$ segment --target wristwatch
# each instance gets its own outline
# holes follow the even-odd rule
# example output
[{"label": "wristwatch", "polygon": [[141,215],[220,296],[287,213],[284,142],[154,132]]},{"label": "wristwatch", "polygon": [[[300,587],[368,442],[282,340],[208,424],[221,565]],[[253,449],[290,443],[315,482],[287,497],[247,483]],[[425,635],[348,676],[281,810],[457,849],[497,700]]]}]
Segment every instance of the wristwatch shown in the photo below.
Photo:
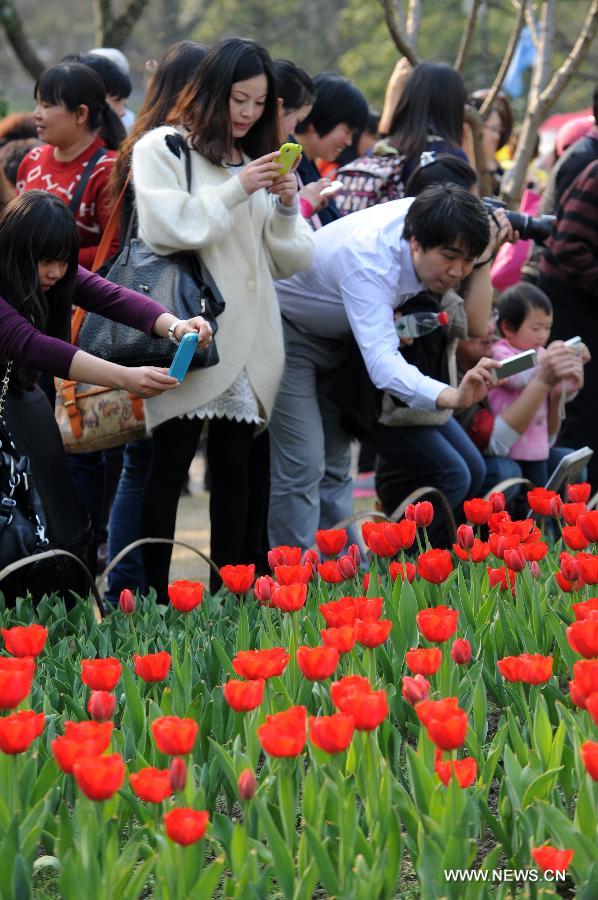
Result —
[{"label": "wristwatch", "polygon": [[168,338],[178,346],[182,342],[176,338],[175,331],[177,327],[185,321],[180,319],[173,322],[168,329]]}]

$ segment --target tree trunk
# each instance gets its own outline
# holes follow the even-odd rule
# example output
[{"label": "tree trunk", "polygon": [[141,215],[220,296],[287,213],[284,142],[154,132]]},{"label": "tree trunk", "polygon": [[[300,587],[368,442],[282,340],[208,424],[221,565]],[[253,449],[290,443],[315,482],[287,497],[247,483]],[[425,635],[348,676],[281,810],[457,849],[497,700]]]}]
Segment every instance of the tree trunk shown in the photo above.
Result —
[{"label": "tree trunk", "polygon": [[409,0],[406,29],[406,37],[408,42],[416,53],[420,34],[422,11],[422,0]]},{"label": "tree trunk", "polygon": [[477,23],[477,18],[481,0],[471,0],[471,7],[469,12],[465,29],[460,45],[454,67],[458,72],[462,73],[465,62],[469,55]]},{"label": "tree trunk", "polygon": [[148,4],[150,0],[130,0],[124,12],[118,16],[113,16],[111,0],[94,0],[94,16],[96,31],[96,40],[99,46],[121,49],[129,37],[134,27]]},{"label": "tree trunk", "polygon": [[385,20],[391,36],[400,54],[408,59],[412,66],[417,65],[418,61],[417,57],[402,30],[393,4],[393,0],[381,0],[384,12]]},{"label": "tree trunk", "polygon": [[35,81],[46,67],[32,47],[25,33],[22,22],[13,0],[1,0],[0,5],[0,20],[4,27],[7,38],[21,64]]},{"label": "tree trunk", "polygon": [[485,119],[489,113],[500,90],[514,55],[522,29],[527,5],[527,0],[520,0],[519,7],[515,23],[505,54],[501,63],[494,82],[480,110],[481,115]]}]

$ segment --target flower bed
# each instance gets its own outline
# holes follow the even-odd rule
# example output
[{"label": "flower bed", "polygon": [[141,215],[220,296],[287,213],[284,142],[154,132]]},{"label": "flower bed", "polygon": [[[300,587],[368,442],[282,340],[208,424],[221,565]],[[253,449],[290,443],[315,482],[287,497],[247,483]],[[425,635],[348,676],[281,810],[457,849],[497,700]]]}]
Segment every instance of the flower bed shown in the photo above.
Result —
[{"label": "flower bed", "polygon": [[310,897],[383,898],[402,896],[473,898],[514,896],[555,894],[598,897],[598,600],[592,597],[597,572],[598,513],[585,511],[584,486],[574,486],[570,505],[536,491],[529,497],[545,532],[531,519],[512,523],[499,496],[465,506],[470,525],[460,526],[454,554],[428,547],[431,507],[419,503],[400,524],[366,523],[362,530],[374,560],[364,579],[357,547],[346,548],[345,532],[318,532],[319,553],[282,547],[270,552],[272,575],[255,580],[252,567],[224,567],[224,592],[214,599],[193,582],[175,582],[168,609],[124,591],[120,607],[99,623],[83,599],[69,609],[59,597],[0,609],[5,656],[0,656],[0,898],[47,896],[107,898]]}]

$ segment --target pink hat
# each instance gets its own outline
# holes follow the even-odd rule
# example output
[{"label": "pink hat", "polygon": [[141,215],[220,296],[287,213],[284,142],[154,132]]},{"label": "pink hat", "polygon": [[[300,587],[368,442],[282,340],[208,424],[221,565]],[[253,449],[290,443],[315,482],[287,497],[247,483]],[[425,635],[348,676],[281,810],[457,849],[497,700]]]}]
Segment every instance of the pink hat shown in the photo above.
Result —
[{"label": "pink hat", "polygon": [[556,140],[556,150],[559,157],[573,144],[585,135],[591,129],[594,124],[594,118],[591,116],[586,116],[571,119],[561,126],[557,133]]}]

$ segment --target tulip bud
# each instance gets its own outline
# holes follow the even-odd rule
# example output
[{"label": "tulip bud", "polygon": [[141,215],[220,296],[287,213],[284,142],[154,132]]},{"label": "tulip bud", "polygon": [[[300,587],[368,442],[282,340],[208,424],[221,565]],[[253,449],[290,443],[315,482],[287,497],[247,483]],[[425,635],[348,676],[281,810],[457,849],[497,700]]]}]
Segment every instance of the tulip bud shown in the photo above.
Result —
[{"label": "tulip bud", "polygon": [[170,783],[173,793],[176,793],[183,790],[186,784],[187,768],[185,761],[182,757],[174,757],[169,767]]},{"label": "tulip bud", "polygon": [[511,571],[516,572],[522,571],[525,567],[527,562],[523,551],[519,546],[514,548],[508,548],[504,550],[504,561]]},{"label": "tulip bud", "polygon": [[92,719],[98,722],[106,722],[110,720],[114,714],[115,704],[115,698],[113,694],[107,691],[100,690],[98,691],[92,691],[88,703],[87,710]]},{"label": "tulip bud", "polygon": [[467,639],[458,638],[453,643],[451,649],[451,657],[456,665],[465,665],[470,662],[472,655],[471,645]]},{"label": "tulip bud", "polygon": [[460,547],[465,550],[469,550],[473,546],[474,540],[474,532],[472,526],[463,524],[457,528],[457,542]]},{"label": "tulip bud", "polygon": [[572,583],[578,580],[579,576],[579,571],[577,561],[575,558],[566,553],[562,553],[560,557],[560,571],[565,578]]},{"label": "tulip bud", "polygon": [[405,519],[415,522],[415,504],[409,504],[405,510]]},{"label": "tulip bud", "polygon": [[279,546],[268,551],[267,557],[269,566],[273,572],[277,566],[282,566],[286,564],[286,558],[284,553]]},{"label": "tulip bud", "polygon": [[312,571],[312,576],[316,575],[318,571],[317,566],[321,561],[319,555],[316,551],[312,549],[307,549],[304,553],[301,559],[301,565],[310,564]]},{"label": "tulip bud", "polygon": [[252,769],[248,768],[242,771],[238,779],[238,795],[241,800],[248,801],[254,797],[257,787],[255,775]]},{"label": "tulip bud", "polygon": [[532,576],[535,579],[539,578],[541,574],[541,570],[537,561],[533,560],[530,564],[530,568]]},{"label": "tulip bud", "polygon": [[549,515],[556,518],[560,518],[562,514],[563,503],[561,498],[558,494],[550,499],[549,504]]},{"label": "tulip bud", "polygon": [[258,601],[264,604],[268,604],[271,603],[274,583],[272,577],[265,575],[267,576],[262,576],[257,579],[253,587],[254,595]]},{"label": "tulip bud", "polygon": [[500,512],[504,511],[506,507],[506,499],[504,493],[500,492],[492,492],[489,497],[489,501],[490,501],[492,505],[493,513]]},{"label": "tulip bud", "polygon": [[339,558],[338,563],[338,567],[339,571],[345,580],[351,579],[355,577],[357,573],[357,568],[354,562],[350,556],[344,555]]},{"label": "tulip bud", "polygon": [[406,702],[413,705],[427,699],[430,689],[430,685],[426,678],[420,674],[413,676],[404,676],[402,680],[402,695]]},{"label": "tulip bud", "polygon": [[359,548],[357,544],[352,544],[348,547],[347,554],[352,560],[357,568],[361,565],[361,553]]},{"label": "tulip bud", "polygon": [[123,589],[120,594],[119,603],[120,608],[123,613],[128,615],[134,613],[136,604],[134,596],[130,589]]}]

